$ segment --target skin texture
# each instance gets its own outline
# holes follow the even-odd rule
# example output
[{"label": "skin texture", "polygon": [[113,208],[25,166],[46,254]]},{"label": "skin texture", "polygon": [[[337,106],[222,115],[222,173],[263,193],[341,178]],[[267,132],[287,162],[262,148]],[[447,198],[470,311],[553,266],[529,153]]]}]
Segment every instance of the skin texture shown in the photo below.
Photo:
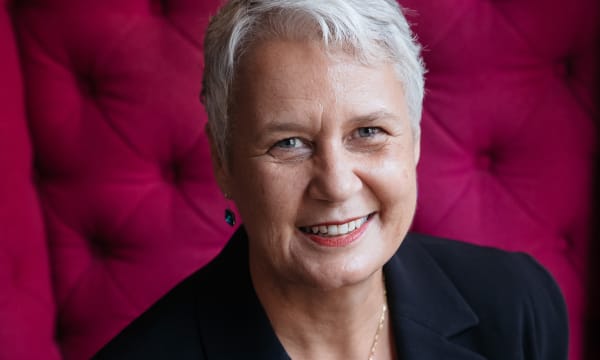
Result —
[{"label": "skin texture", "polygon": [[[390,64],[362,65],[343,52],[325,53],[318,42],[271,40],[254,45],[244,57],[235,81],[229,156],[226,164],[214,157],[215,172],[222,190],[231,196],[243,218],[250,241],[250,272],[258,295],[282,343],[294,358],[366,358],[368,354],[385,299],[381,268],[396,251],[407,232],[414,215],[416,199],[416,166],[419,155],[419,143],[412,133],[402,87]],[[342,222],[370,215],[361,235],[346,245],[325,237],[337,246],[324,246],[301,231],[299,227]],[[383,336],[378,353],[391,357],[392,350],[388,336]],[[392,334],[386,321],[385,333]]]}]

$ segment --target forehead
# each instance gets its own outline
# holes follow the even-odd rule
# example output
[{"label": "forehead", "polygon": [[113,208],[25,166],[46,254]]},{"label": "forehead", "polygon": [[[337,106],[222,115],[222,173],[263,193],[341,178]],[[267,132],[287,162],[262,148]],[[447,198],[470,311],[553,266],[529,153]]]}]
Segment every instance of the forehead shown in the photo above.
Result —
[{"label": "forehead", "polygon": [[334,97],[328,100],[334,101],[341,95],[354,95],[354,101],[358,101],[360,96],[393,100],[394,95],[397,101],[404,101],[400,82],[396,77],[393,65],[383,61],[369,65],[363,63],[351,53],[342,49],[325,50],[319,41],[279,40],[270,40],[258,43],[246,52],[241,60],[234,82],[234,105],[242,101],[259,102],[275,98],[280,99],[284,98],[307,99],[327,101],[324,97]]},{"label": "forehead", "polygon": [[321,77],[328,73],[335,57],[325,53],[321,45],[314,41],[276,40],[270,40],[261,42],[251,47],[243,57],[237,72],[235,85],[241,87],[253,87],[257,90],[279,92],[297,84],[294,80],[308,79],[316,76]]}]

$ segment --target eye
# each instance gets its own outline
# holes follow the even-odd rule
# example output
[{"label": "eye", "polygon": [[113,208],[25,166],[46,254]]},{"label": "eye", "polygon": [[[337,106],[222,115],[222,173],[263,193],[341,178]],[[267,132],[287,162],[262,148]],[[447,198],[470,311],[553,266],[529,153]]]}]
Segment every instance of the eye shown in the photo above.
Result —
[{"label": "eye", "polygon": [[281,161],[298,161],[305,158],[309,157],[312,152],[312,146],[310,142],[304,139],[297,137],[291,137],[278,141],[270,148],[268,152],[272,157]]},{"label": "eye", "polygon": [[346,140],[347,147],[348,146],[356,151],[364,151],[371,152],[379,150],[385,146],[390,141],[390,134],[385,128],[374,126],[367,126],[365,127],[358,127],[353,130]]},{"label": "eye", "polygon": [[304,143],[301,139],[296,137],[291,137],[293,138],[287,138],[276,143],[274,146],[275,147],[286,149],[291,149],[303,147]]},{"label": "eye", "polygon": [[381,133],[382,129],[378,127],[361,127],[356,130],[357,134],[358,137],[363,138],[372,137],[377,135]]}]

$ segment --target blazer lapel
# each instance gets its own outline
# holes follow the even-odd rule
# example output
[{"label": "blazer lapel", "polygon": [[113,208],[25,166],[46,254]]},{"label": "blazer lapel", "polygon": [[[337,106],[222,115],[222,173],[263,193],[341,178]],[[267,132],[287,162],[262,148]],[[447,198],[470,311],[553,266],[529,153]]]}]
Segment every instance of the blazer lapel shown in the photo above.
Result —
[{"label": "blazer lapel", "polygon": [[418,242],[414,235],[408,235],[398,252],[386,265],[384,269],[390,313],[399,359],[408,360],[436,360],[440,359],[485,360],[483,356],[462,345],[452,342],[452,336],[463,332],[477,325],[479,320],[459,292],[430,255]]},{"label": "blazer lapel", "polygon": [[[221,359],[290,359],[276,336],[268,318],[257,297],[252,284],[248,268],[248,246],[245,232],[241,226],[216,260],[214,266],[208,275],[207,280],[214,279],[199,297],[200,301],[198,307],[199,329],[205,351],[205,358],[210,360]],[[212,298],[211,293],[216,295]]]}]

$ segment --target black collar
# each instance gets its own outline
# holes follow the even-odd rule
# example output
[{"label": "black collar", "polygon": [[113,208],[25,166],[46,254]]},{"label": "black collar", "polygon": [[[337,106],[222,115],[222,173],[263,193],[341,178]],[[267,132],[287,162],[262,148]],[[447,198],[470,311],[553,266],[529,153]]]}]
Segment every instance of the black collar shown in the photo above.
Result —
[{"label": "black collar", "polygon": [[484,360],[482,356],[450,340],[454,336],[463,332],[477,325],[479,320],[458,290],[427,251],[419,242],[418,235],[409,234],[398,251],[384,267],[389,308],[399,358],[412,360],[439,359]]},{"label": "black collar", "polygon": [[[484,360],[482,356],[449,340],[454,336],[478,324],[477,317],[455,287],[428,252],[420,245],[417,237],[409,235],[398,251],[384,267],[389,308],[399,358],[405,360],[433,360],[443,359]],[[199,295],[198,323],[207,359],[229,359],[244,358],[271,359],[290,359],[276,336],[252,286],[248,264],[248,241],[244,229],[240,228],[217,258],[207,269],[208,286],[203,286]]]}]

